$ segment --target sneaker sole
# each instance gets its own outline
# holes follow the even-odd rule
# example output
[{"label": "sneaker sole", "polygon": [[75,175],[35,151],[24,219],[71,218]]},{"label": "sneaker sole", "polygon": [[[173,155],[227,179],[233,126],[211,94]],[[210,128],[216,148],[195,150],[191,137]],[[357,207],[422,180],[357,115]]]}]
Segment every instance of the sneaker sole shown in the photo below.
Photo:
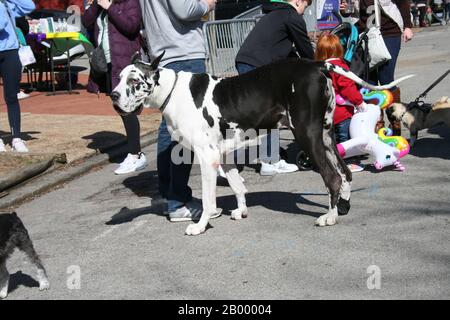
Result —
[{"label": "sneaker sole", "polygon": [[268,173],[264,172],[260,172],[260,175],[265,176],[270,176],[278,174],[291,173],[299,171],[298,168],[297,170],[287,171],[276,171]]},{"label": "sneaker sole", "polygon": [[[190,221],[194,221],[194,220],[193,218],[185,217],[181,217],[183,218],[170,218],[170,221],[173,222],[181,222]],[[221,213],[214,213],[210,218],[210,219],[214,219],[219,217],[223,214]],[[195,219],[196,220],[200,220],[199,219]]]},{"label": "sneaker sole", "polygon": [[124,172],[118,172],[114,171],[114,172],[116,175],[127,174],[135,172],[142,170],[146,168],[147,164],[146,165],[133,169],[135,170]]}]

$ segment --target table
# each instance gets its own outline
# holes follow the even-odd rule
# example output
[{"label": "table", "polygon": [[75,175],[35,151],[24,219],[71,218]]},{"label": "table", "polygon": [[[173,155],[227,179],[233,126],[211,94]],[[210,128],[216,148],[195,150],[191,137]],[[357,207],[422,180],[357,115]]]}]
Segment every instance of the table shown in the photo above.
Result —
[{"label": "table", "polygon": [[[84,47],[87,53],[93,50],[93,46],[85,36],[79,32],[59,32],[55,33],[39,33],[37,34],[31,33],[27,36],[27,40],[35,41],[42,44],[48,48],[51,73],[52,92],[46,95],[69,94],[78,94],[79,92],[72,90],[70,55],[70,48],[81,43]],[[53,57],[56,50],[64,51],[67,55],[67,69],[69,85],[69,89],[66,91],[62,91],[56,92],[55,87],[55,81],[54,62]]]}]

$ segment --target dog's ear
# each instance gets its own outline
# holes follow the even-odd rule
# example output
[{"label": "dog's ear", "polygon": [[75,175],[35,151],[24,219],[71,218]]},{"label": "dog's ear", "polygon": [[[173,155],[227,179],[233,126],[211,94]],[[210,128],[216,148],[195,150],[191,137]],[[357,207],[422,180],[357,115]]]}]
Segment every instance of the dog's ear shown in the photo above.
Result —
[{"label": "dog's ear", "polygon": [[449,98],[447,96],[443,96],[439,101],[440,103],[445,104],[443,103],[448,103]]},{"label": "dog's ear", "polygon": [[165,53],[165,50],[164,50],[161,55],[158,56],[151,64],[151,66],[153,71],[158,69],[159,64],[161,60]]},{"label": "dog's ear", "polygon": [[136,64],[141,60],[141,56],[139,52],[137,50],[133,55],[131,59],[131,64],[135,65]]},{"label": "dog's ear", "polygon": [[17,213],[15,211],[11,213],[11,215],[17,217]]}]

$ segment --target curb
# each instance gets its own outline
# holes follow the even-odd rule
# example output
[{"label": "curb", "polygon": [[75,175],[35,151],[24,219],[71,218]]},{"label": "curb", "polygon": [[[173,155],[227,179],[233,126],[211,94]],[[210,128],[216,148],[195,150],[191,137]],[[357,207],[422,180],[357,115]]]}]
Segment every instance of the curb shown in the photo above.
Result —
[{"label": "curb", "polygon": [[[56,187],[75,179],[87,173],[93,169],[109,163],[111,159],[115,159],[128,153],[128,147],[126,143],[103,150],[102,153],[90,156],[72,164],[58,166],[32,178],[25,183],[3,193],[3,197],[0,198],[0,210],[11,209],[31,200],[36,197],[51,190]],[[143,148],[157,142],[157,130],[141,137],[141,147]],[[109,153],[103,153],[107,151]]]}]

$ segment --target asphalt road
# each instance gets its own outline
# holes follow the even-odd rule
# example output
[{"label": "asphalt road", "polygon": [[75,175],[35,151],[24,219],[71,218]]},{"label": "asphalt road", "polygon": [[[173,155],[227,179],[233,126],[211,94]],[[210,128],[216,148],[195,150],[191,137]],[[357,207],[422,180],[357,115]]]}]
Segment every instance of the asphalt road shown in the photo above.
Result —
[{"label": "asphalt road", "polygon": [[[144,150],[152,164],[144,171],[130,176],[114,176],[115,163],[102,168],[21,206],[17,210],[26,225],[47,268],[52,290],[39,293],[33,270],[20,253],[15,254],[7,266],[12,274],[9,299],[339,299],[450,299],[450,129],[445,126],[422,132],[416,146],[404,160],[406,172],[368,170],[354,174],[351,212],[332,227],[320,228],[314,226],[314,220],[327,211],[328,199],[320,176],[312,171],[272,177],[262,177],[249,167],[243,172],[248,190],[249,217],[241,221],[231,221],[229,214],[236,204],[230,188],[218,186],[218,205],[224,209],[225,215],[212,221],[206,233],[196,237],[184,236],[188,223],[170,223],[162,213],[162,204],[158,201],[154,145]],[[401,85],[404,101],[412,100],[450,66],[449,28],[434,28],[418,33],[414,40],[403,48],[397,76],[414,72],[418,77]],[[429,101],[450,93],[450,77],[430,92]],[[200,198],[200,174],[197,166],[193,171],[190,183],[196,197]]]}]

